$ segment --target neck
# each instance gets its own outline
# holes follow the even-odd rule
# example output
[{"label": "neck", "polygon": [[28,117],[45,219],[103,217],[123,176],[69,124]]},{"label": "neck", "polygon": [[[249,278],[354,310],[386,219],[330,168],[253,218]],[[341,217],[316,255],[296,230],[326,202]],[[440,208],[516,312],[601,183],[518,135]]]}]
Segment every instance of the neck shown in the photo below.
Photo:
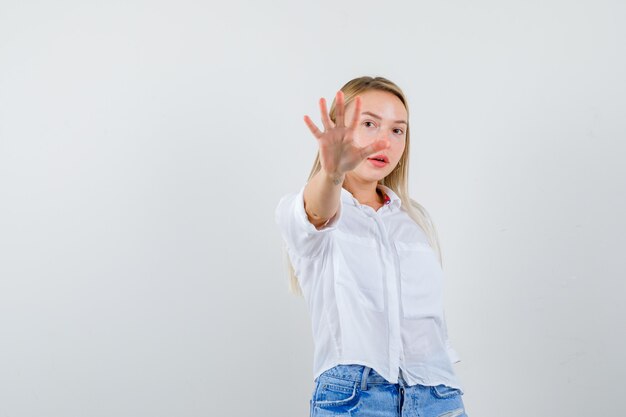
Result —
[{"label": "neck", "polygon": [[373,181],[369,182],[360,180],[346,175],[343,186],[349,192],[362,204],[373,203],[378,203],[382,204],[384,200],[383,195],[377,191],[378,181]]}]

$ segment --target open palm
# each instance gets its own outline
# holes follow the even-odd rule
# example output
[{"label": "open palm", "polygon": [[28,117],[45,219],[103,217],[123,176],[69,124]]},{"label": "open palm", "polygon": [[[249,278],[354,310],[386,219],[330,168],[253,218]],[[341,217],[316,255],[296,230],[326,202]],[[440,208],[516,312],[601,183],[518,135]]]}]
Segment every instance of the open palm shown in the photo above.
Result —
[{"label": "open palm", "polygon": [[321,98],[319,102],[324,132],[320,131],[308,116],[304,116],[304,120],[307,125],[317,140],[319,145],[320,162],[323,169],[328,173],[341,175],[356,168],[365,158],[379,151],[389,147],[389,142],[382,139],[364,147],[358,146],[354,140],[361,108],[361,99],[357,96],[355,100],[355,109],[350,126],[345,126],[345,109],[343,92],[339,91],[336,96],[336,123],[332,122],[327,111],[325,98]]}]

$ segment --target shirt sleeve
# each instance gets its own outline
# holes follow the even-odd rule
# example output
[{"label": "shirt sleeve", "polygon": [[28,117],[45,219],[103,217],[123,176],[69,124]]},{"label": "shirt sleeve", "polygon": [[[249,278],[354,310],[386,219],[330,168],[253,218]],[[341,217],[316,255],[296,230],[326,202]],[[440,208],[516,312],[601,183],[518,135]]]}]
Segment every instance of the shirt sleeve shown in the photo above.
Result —
[{"label": "shirt sleeve", "polygon": [[445,339],[445,344],[448,355],[452,364],[457,363],[461,361],[459,354],[457,352],[451,345],[448,335],[447,325],[445,316],[445,312],[444,311],[443,318],[443,327]]},{"label": "shirt sleeve", "polygon": [[317,256],[326,245],[329,237],[329,232],[336,229],[342,214],[342,204],[340,199],[337,213],[318,229],[309,221],[304,206],[304,191],[306,184],[296,193],[289,194],[281,198],[275,210],[275,220],[288,247],[292,252],[301,257],[310,258]]}]

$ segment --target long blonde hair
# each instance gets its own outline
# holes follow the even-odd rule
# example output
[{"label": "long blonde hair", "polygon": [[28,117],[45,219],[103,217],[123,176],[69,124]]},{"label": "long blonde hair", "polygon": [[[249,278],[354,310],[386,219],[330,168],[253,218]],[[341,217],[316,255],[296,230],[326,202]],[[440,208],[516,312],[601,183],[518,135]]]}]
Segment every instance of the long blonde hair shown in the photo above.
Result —
[{"label": "long blonde hair", "polygon": [[[407,213],[425,232],[430,245],[438,256],[440,264],[443,268],[442,257],[437,232],[428,212],[417,202],[409,197],[408,190],[408,177],[409,161],[410,129],[407,125],[405,148],[400,160],[392,172],[378,182],[390,188],[398,195],[402,202],[401,206]],[[363,76],[354,79],[346,83],[341,89],[344,94],[345,106],[352,102],[356,96],[369,90],[378,90],[388,92],[399,98],[404,105],[408,114],[408,105],[405,95],[398,86],[386,78]],[[289,272],[289,289],[291,293],[302,296],[302,292],[292,264],[286,255]],[[307,182],[322,168],[318,151]],[[335,100],[333,100],[329,113],[330,119],[335,123]]]}]

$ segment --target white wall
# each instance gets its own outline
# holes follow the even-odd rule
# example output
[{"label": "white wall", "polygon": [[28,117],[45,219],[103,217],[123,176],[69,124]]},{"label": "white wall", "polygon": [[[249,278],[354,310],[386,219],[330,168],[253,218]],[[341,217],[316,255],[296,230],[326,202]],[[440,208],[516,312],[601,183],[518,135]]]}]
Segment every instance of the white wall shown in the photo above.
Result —
[{"label": "white wall", "polygon": [[466,391],[464,398],[469,416],[618,415],[626,364],[625,306],[626,248],[626,145],[626,7],[622,1],[544,1],[318,2],[67,1],[45,2],[1,0],[0,5],[0,417],[279,416],[307,416],[312,386],[312,342],[305,302],[289,294],[281,240],[272,216],[281,195],[298,189],[306,180],[317,146],[301,118],[306,113],[318,120],[317,99],[330,98],[344,82],[359,75],[384,75],[402,86],[410,99],[412,132],[410,193],[430,211],[440,232],[446,276],[446,310],[451,340],[463,361],[455,365]]}]

